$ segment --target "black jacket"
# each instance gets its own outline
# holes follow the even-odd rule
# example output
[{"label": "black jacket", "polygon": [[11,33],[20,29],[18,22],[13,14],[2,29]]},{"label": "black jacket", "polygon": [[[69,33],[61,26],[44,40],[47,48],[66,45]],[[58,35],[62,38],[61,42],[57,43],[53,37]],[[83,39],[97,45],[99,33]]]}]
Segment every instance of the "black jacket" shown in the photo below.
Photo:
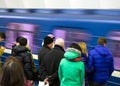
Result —
[{"label": "black jacket", "polygon": [[42,77],[43,81],[46,77],[50,78],[47,80],[49,80],[50,86],[59,86],[60,84],[58,76],[58,70],[59,64],[64,55],[64,50],[61,46],[57,45],[55,45],[55,47],[46,55],[45,56],[43,59],[43,61],[42,66],[45,68],[41,69],[45,71],[44,72]]},{"label": "black jacket", "polygon": [[41,65],[43,58],[50,50],[51,50],[48,46],[44,45],[43,46],[38,53],[38,57],[39,65]]},{"label": "black jacket", "polygon": [[18,59],[22,64],[26,77],[28,80],[32,80],[33,78],[32,65],[32,60],[33,62],[32,55],[29,49],[24,46],[14,46],[12,50],[12,55],[16,57],[17,59],[18,57]]}]

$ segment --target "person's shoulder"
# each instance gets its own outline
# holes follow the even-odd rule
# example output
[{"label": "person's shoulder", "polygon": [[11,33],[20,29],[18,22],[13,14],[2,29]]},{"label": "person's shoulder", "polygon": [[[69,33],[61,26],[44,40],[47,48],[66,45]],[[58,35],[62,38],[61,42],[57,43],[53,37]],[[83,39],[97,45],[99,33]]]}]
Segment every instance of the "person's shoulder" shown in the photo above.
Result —
[{"label": "person's shoulder", "polygon": [[43,51],[47,50],[47,48],[43,46],[42,46],[39,51],[39,52],[43,52]]},{"label": "person's shoulder", "polygon": [[66,58],[62,58],[60,63],[62,63],[66,62]]},{"label": "person's shoulder", "polygon": [[84,65],[84,62],[82,61],[79,62],[81,63],[79,64]]},{"label": "person's shoulder", "polygon": [[94,53],[96,51],[94,47],[93,49],[90,50],[89,53]]}]

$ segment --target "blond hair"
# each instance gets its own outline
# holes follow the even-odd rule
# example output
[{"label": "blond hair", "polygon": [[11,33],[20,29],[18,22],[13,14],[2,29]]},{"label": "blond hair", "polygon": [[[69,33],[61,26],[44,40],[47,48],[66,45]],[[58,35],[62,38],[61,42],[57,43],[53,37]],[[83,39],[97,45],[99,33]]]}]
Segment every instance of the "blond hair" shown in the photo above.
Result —
[{"label": "blond hair", "polygon": [[80,42],[79,45],[81,48],[83,54],[87,55],[88,54],[87,49],[87,47],[85,42]]}]

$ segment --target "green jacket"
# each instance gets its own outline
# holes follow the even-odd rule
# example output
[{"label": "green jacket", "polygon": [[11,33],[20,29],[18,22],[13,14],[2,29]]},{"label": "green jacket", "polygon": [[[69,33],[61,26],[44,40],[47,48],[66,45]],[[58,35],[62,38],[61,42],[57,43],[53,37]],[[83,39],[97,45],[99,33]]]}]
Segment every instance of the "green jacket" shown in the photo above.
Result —
[{"label": "green jacket", "polygon": [[72,48],[68,48],[70,49],[67,49],[66,53],[64,55],[65,58],[62,59],[59,66],[58,73],[60,81],[60,86],[82,86],[84,79],[84,63],[81,61],[79,61],[75,62],[70,60],[78,57],[80,57],[80,53],[76,52],[76,49]]}]

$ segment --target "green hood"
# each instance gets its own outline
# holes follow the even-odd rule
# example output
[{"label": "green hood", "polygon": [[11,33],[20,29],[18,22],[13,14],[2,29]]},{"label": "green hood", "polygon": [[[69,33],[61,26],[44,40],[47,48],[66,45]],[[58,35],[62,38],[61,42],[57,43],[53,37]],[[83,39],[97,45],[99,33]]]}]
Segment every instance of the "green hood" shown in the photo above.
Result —
[{"label": "green hood", "polygon": [[64,55],[65,58],[69,59],[73,59],[81,56],[81,52],[79,50],[72,48],[68,48],[67,47],[66,52]]}]

